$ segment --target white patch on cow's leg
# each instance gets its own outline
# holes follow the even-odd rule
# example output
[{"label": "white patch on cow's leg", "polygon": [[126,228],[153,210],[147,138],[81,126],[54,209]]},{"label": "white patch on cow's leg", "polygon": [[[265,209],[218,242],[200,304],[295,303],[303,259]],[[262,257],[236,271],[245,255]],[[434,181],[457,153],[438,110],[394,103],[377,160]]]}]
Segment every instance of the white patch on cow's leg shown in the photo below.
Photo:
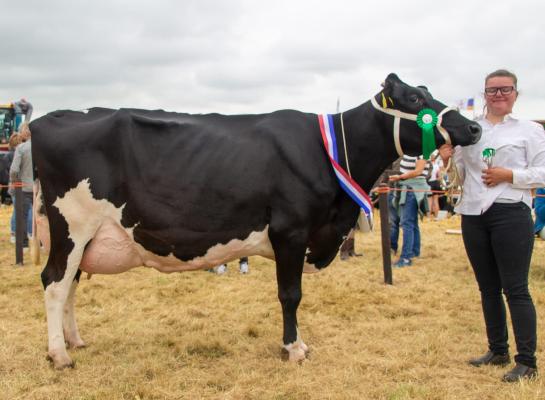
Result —
[{"label": "white patch on cow's leg", "polygon": [[85,347],[85,342],[81,339],[75,317],[74,307],[75,301],[74,302],[75,294],[78,284],[78,280],[73,280],[64,309],[63,328],[64,335],[65,341],[68,345],[69,348],[80,348]]},{"label": "white patch on cow's leg", "polygon": [[295,361],[293,362],[301,361],[305,360],[308,352],[308,347],[302,340],[299,335],[299,331],[297,328],[297,338],[295,342],[285,345],[284,344],[284,348],[289,354],[289,361]]},{"label": "white patch on cow's leg", "polygon": [[63,279],[58,282],[54,282],[47,286],[45,293],[45,302],[47,317],[49,345],[48,355],[52,360],[55,368],[60,369],[73,366],[73,362],[67,352],[65,342],[63,327],[63,321],[64,311],[70,291],[72,287],[72,282],[76,274],[83,252],[83,246],[75,244],[75,247],[69,255],[67,261],[67,267]]}]

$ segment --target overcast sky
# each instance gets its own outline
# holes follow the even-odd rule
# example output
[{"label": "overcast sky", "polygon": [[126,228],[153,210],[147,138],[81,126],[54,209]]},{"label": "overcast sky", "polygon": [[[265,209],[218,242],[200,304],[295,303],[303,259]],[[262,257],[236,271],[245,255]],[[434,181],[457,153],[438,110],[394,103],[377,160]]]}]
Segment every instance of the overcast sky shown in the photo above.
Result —
[{"label": "overcast sky", "polygon": [[196,0],[95,0],[91,1],[25,0],[0,0],[2,19],[0,26],[0,104],[24,97],[33,103],[36,117],[57,109],[82,109],[94,106],[157,109],[185,112],[259,113],[288,108],[317,113],[334,112],[339,97],[341,112],[363,103],[380,90],[380,84],[391,71],[410,84],[425,84],[436,98],[454,106],[460,99],[477,96],[477,109],[481,108],[484,75],[498,68],[507,68],[518,74],[520,95],[515,111],[520,117],[545,120],[545,0],[498,1],[460,0],[456,1],[348,0],[321,1],[299,0],[234,0],[228,1]]}]

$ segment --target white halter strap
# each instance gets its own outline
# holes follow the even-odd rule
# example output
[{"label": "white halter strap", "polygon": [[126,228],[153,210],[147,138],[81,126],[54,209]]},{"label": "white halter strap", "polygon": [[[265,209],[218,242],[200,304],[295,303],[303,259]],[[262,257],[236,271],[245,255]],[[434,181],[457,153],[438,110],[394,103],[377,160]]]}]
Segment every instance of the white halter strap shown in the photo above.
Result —
[{"label": "white halter strap", "polygon": [[[371,103],[375,109],[394,117],[393,131],[394,141],[395,147],[397,152],[400,157],[404,154],[401,147],[400,138],[400,120],[405,119],[409,120],[416,121],[417,117],[417,114],[413,114],[407,113],[394,109],[384,108],[379,105],[374,97],[371,98]],[[449,135],[446,129],[441,126],[443,114],[457,109],[454,107],[445,107],[438,115],[438,119],[436,127],[445,140],[446,144],[451,144],[451,140]]]}]

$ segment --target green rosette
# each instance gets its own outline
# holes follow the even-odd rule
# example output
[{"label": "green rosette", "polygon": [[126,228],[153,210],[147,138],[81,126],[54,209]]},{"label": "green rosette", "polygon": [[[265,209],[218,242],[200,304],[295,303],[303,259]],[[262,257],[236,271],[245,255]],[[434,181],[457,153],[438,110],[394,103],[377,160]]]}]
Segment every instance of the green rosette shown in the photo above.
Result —
[{"label": "green rosette", "polygon": [[485,163],[488,167],[489,168],[493,167],[492,166],[493,159],[496,153],[496,150],[493,148],[485,148],[482,153],[482,158]]},{"label": "green rosette", "polygon": [[437,125],[438,119],[437,113],[433,109],[425,108],[418,113],[416,121],[418,126],[422,129],[422,153],[425,160],[429,159],[430,155],[436,148],[435,136],[434,131],[434,127]]},{"label": "green rosette", "polygon": [[485,148],[482,153],[483,158],[491,158],[495,156],[495,149],[491,148]]}]

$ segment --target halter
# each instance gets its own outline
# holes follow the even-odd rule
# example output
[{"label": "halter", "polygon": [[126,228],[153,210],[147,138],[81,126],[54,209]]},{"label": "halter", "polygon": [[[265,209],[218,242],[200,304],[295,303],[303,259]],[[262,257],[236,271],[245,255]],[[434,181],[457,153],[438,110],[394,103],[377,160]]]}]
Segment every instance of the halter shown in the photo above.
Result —
[{"label": "halter", "polygon": [[[375,109],[394,117],[393,132],[395,147],[397,152],[400,157],[404,154],[401,147],[400,138],[400,120],[404,119],[416,121],[417,117],[417,114],[412,114],[393,109],[388,108],[383,93],[383,98],[384,108],[379,105],[374,97],[371,98],[371,103]],[[444,139],[447,144],[451,144],[451,140],[447,130],[441,126],[443,115],[450,111],[455,111],[456,107],[445,107],[438,115],[438,119],[436,127]]]}]

